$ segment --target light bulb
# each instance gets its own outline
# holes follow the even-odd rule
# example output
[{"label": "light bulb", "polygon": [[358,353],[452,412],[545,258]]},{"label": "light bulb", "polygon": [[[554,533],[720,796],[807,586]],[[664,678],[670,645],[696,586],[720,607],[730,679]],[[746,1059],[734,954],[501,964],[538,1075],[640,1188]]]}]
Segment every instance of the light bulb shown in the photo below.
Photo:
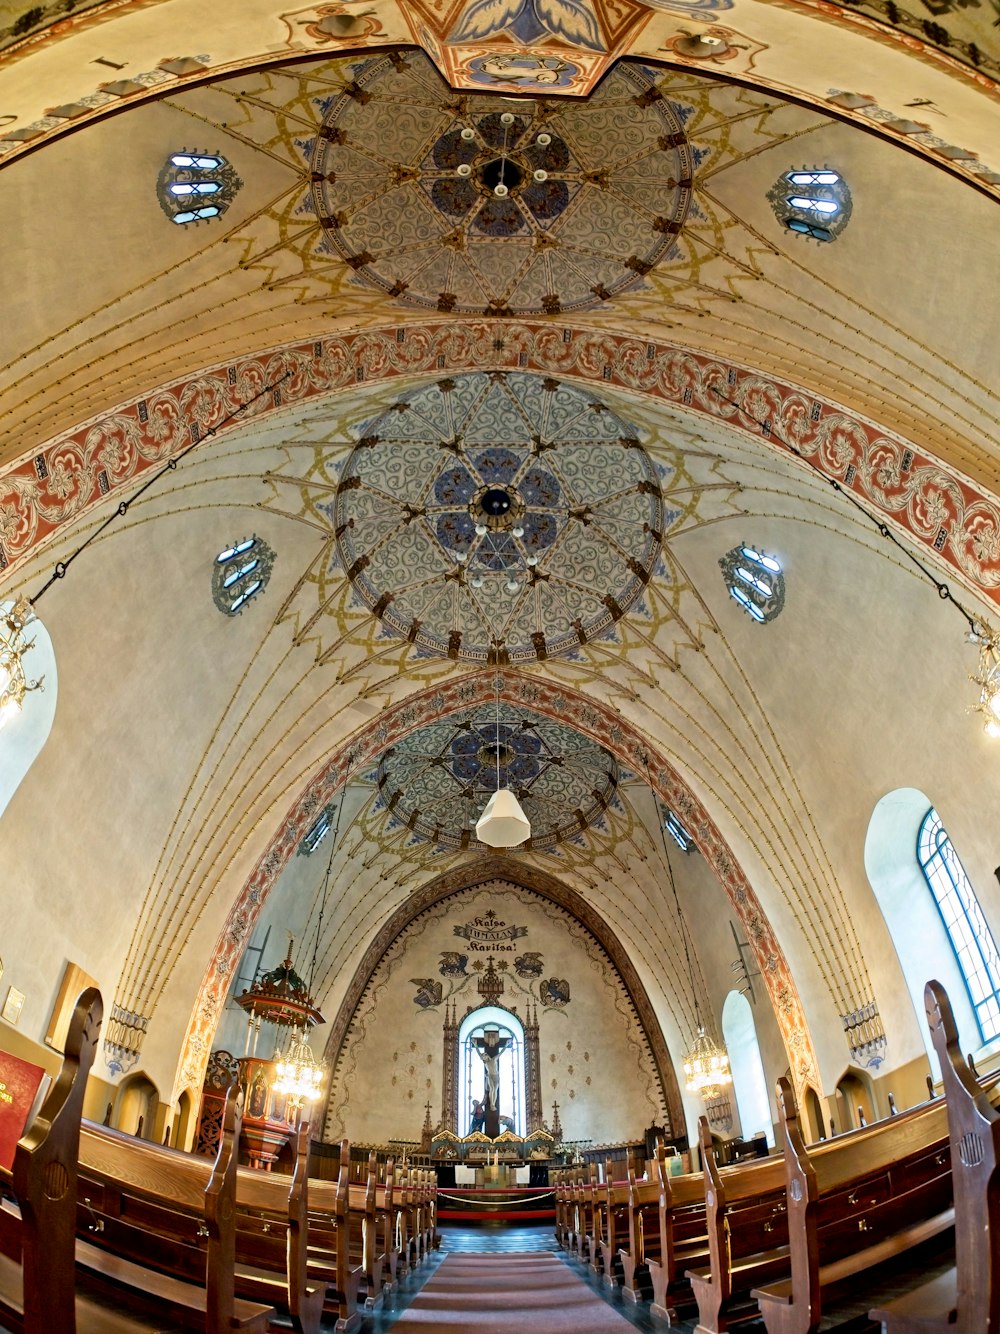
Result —
[{"label": "light bulb", "polygon": [[991,694],[987,700],[987,708],[1000,720],[1000,687]]},{"label": "light bulb", "polygon": [[[996,720],[992,718],[988,718],[984,726],[984,730],[987,736],[994,739],[1000,738],[1000,721]],[[3,715],[3,711],[0,711],[0,719]]]},{"label": "light bulb", "polygon": [[460,164],[457,169],[457,175],[463,178],[467,178],[471,175],[472,169],[469,164]]},{"label": "light bulb", "polygon": [[475,526],[475,533],[479,536],[485,536],[488,530],[486,525],[482,523],[477,523]]},{"label": "light bulb", "polygon": [[508,188],[502,181],[494,187],[494,192],[496,196],[502,198],[508,196]]},{"label": "light bulb", "polygon": [[0,709],[0,728],[3,728],[6,724],[14,719],[20,710],[20,707],[15,700],[11,699],[6,702]]},{"label": "light bulb", "polygon": [[469,127],[464,127],[461,131],[461,140],[470,141],[474,139],[475,133],[473,129]]},{"label": "light bulb", "polygon": [[536,138],[536,143],[540,146],[544,147],[549,145],[551,142],[551,135],[545,132],[540,132]]},{"label": "light bulb", "polygon": [[516,538],[522,538],[525,531],[523,525],[517,524],[512,529],[512,535]]},{"label": "light bulb", "polygon": [[514,121],[514,115],[510,112],[505,112],[501,114],[500,119],[501,123],[505,125],[511,125]]},{"label": "light bulb", "polygon": [[542,169],[536,169],[533,173],[533,179],[537,182],[541,183],[548,179],[547,172]]},{"label": "light bulb", "polygon": [[532,554],[526,557],[526,563],[529,567],[533,567],[537,566],[538,562],[538,555]]},{"label": "light bulb", "polygon": [[518,582],[514,579],[511,579],[505,582],[505,588],[508,593],[513,594],[519,590],[520,586]]},{"label": "light bulb", "polygon": [[470,579],[470,583],[473,588],[479,589],[483,587],[484,583],[484,578],[480,575],[475,575]]},{"label": "light bulb", "polygon": [[456,551],[454,554],[456,561],[460,563],[465,563],[468,558],[468,553],[461,551]]}]

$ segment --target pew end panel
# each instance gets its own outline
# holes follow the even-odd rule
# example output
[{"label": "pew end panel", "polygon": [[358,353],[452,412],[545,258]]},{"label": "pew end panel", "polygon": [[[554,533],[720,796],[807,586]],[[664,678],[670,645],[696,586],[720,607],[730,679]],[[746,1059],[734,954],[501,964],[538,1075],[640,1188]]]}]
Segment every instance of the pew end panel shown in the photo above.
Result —
[{"label": "pew end panel", "polygon": [[943,1076],[955,1207],[955,1268],[870,1313],[871,1318],[881,1323],[884,1334],[1000,1334],[1000,1257],[997,1253],[1000,1218],[996,1215],[1000,1176],[1000,1113],[977,1078],[969,1060],[962,1055],[957,1028],[949,998],[939,982],[928,981],[924,998],[928,1024]]},{"label": "pew end panel", "polygon": [[768,1334],[807,1334],[817,1328],[823,1316],[824,1296],[828,1306],[855,1278],[947,1232],[954,1222],[948,1154],[943,1137],[943,1106],[924,1107],[918,1116],[898,1116],[812,1147],[805,1146],[791,1085],[785,1079],[779,1080],[779,1107],[785,1134],[785,1163],[787,1183],[790,1275],[754,1290]]}]

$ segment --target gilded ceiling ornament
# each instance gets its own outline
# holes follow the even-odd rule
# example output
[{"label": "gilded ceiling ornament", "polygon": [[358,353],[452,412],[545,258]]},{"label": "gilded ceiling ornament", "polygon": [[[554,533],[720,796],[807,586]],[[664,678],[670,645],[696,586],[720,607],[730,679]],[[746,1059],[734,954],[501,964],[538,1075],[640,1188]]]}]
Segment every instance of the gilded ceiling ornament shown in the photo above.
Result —
[{"label": "gilded ceiling ornament", "polygon": [[[684,112],[661,94],[642,67],[620,63],[584,103],[554,103],[527,97],[510,104],[484,92],[455,97],[422,53],[367,61],[343,95],[319,103],[324,122],[308,146],[313,208],[324,230],[323,248],[342,257],[362,280],[407,303],[454,313],[517,315],[593,308],[641,282],[645,274],[672,254],[690,206],[694,159],[684,131]],[[544,58],[520,71],[511,64],[527,56],[483,56],[481,76],[491,78],[491,62],[506,60],[502,75],[558,85],[564,61]]]},{"label": "gilded ceiling ornament", "polygon": [[660,472],[640,445],[635,428],[588,393],[552,379],[524,374],[473,373],[443,380],[414,391],[360,429],[360,437],[341,474],[334,501],[320,506],[337,535],[337,562],[388,633],[409,641],[421,653],[481,664],[491,661],[518,663],[577,653],[587,642],[610,631],[640,598],[658,565],[663,532],[679,515],[663,507]]}]

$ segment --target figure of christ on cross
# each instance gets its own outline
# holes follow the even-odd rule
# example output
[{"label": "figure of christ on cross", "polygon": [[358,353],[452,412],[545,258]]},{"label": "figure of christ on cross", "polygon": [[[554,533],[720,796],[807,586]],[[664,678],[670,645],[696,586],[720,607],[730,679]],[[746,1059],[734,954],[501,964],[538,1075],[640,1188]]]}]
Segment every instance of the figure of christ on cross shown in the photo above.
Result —
[{"label": "figure of christ on cross", "polygon": [[485,1105],[484,1132],[491,1140],[500,1134],[499,1107],[499,1057],[509,1043],[509,1038],[500,1036],[499,1029],[485,1029],[483,1035],[472,1040],[484,1067],[485,1077],[484,1101]]}]

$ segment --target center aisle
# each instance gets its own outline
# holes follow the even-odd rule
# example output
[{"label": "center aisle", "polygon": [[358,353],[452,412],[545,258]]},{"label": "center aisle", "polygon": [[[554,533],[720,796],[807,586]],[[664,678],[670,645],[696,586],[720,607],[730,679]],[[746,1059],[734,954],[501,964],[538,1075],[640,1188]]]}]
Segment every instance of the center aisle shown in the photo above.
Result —
[{"label": "center aisle", "polygon": [[634,1327],[587,1286],[564,1262],[550,1252],[527,1251],[519,1253],[449,1253],[392,1327],[394,1331],[420,1330],[420,1334],[450,1334],[470,1329],[479,1334],[532,1334],[543,1329],[546,1334],[610,1334],[616,1331],[634,1331]]}]

